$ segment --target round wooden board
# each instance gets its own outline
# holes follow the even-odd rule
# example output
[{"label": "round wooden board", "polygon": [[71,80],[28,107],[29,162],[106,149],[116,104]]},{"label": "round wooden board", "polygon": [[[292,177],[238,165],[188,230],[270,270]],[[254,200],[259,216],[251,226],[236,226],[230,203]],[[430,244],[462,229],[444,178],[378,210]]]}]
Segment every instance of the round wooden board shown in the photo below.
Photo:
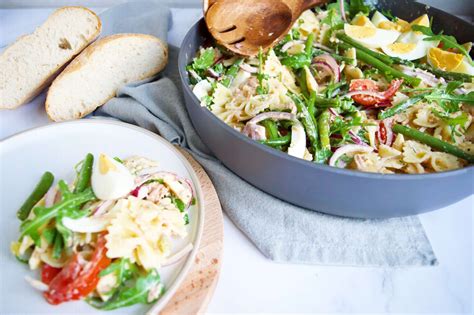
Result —
[{"label": "round wooden board", "polygon": [[205,312],[208,304],[214,292],[218,279],[220,270],[223,245],[223,216],[221,206],[215,189],[209,177],[200,165],[184,150],[180,149],[180,152],[185,156],[192,166],[198,177],[204,196],[204,203],[205,219],[201,243],[194,262],[186,277],[171,300],[159,314],[163,315],[176,314],[200,314]]}]

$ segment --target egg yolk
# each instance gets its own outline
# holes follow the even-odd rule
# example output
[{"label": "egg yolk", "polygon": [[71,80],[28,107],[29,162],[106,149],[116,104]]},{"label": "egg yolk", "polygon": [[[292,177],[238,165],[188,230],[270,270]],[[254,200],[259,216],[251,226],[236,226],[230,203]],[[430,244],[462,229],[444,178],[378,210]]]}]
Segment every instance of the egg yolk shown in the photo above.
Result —
[{"label": "egg yolk", "polygon": [[393,22],[389,21],[383,21],[379,23],[377,27],[381,28],[382,29],[388,30],[392,30],[401,31],[403,27]]},{"label": "egg yolk", "polygon": [[428,60],[431,65],[437,68],[446,70],[451,71],[455,69],[460,65],[463,60],[464,56],[460,54],[450,52],[437,48],[431,48],[428,53]]},{"label": "egg yolk", "polygon": [[372,22],[369,20],[367,16],[362,15],[358,15],[352,20],[352,24],[358,26],[373,26]]},{"label": "egg yolk", "polygon": [[411,26],[409,25],[411,24],[406,21],[401,19],[397,19],[396,24],[400,26],[401,29],[400,30],[401,32],[405,32],[410,30]]},{"label": "egg yolk", "polygon": [[105,155],[104,154],[100,154],[99,159],[99,170],[101,174],[105,174],[109,172],[109,171],[113,171],[117,170],[117,168],[109,158]]},{"label": "egg yolk", "polygon": [[346,27],[346,32],[348,36],[358,39],[362,39],[372,37],[376,34],[376,29],[372,27],[366,26],[356,26],[348,25],[347,29]]},{"label": "egg yolk", "polygon": [[408,53],[413,50],[416,46],[416,44],[412,43],[394,43],[389,45],[388,44],[388,48],[394,52],[401,54],[405,54]]}]

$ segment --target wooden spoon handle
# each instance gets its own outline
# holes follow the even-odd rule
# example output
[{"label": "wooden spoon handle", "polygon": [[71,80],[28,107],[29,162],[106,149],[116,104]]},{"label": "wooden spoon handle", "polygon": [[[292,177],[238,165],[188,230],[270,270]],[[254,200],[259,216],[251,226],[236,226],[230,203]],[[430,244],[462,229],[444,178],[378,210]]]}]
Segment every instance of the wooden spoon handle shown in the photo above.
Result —
[{"label": "wooden spoon handle", "polygon": [[301,8],[301,12],[305,12],[304,11],[314,7],[323,5],[327,3],[329,1],[327,0],[303,0],[303,2]]}]

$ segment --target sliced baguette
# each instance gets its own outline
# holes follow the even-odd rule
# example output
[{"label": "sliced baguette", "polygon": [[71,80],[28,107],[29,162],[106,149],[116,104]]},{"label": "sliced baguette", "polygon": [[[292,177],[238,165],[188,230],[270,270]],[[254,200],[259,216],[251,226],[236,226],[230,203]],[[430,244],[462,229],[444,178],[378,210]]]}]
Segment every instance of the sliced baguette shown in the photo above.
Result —
[{"label": "sliced baguette", "polygon": [[90,113],[116,95],[118,88],[128,83],[142,80],[154,76],[166,66],[168,58],[167,45],[154,36],[142,34],[117,34],[102,38],[88,47],[66,67],[64,71],[53,81],[48,91],[46,101],[46,112],[52,121],[60,121],[78,119]]},{"label": "sliced baguette", "polygon": [[29,101],[41,92],[43,88],[47,86],[64,65],[91,43],[99,35],[101,28],[101,22],[97,15],[89,9],[81,7],[65,7],[55,11],[48,19],[31,34],[23,36],[7,48],[0,56],[0,109],[13,109]]}]

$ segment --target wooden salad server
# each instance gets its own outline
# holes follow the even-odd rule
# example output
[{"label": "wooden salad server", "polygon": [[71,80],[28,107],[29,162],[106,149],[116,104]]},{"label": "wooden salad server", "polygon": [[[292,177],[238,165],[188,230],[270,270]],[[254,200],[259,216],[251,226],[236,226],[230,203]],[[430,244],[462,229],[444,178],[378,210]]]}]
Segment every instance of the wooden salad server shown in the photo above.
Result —
[{"label": "wooden salad server", "polygon": [[204,13],[207,26],[211,34],[217,42],[236,54],[247,56],[255,56],[259,51],[260,47],[265,51],[272,47],[282,39],[302,13],[306,10],[316,6],[325,4],[329,0],[204,0]]}]

